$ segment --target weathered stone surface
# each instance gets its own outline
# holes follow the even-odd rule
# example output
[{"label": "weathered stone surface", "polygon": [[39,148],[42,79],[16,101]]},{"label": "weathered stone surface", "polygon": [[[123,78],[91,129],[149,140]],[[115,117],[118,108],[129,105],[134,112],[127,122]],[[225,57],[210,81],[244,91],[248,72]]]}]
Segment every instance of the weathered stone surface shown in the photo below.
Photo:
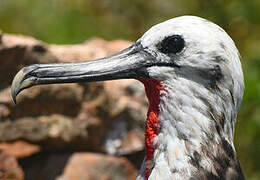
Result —
[{"label": "weathered stone surface", "polygon": [[[42,145],[44,149],[60,149],[67,148],[107,152],[111,154],[125,154],[143,149],[143,129],[147,103],[144,97],[143,84],[134,80],[126,80],[92,83],[39,86],[23,91],[18,98],[18,105],[13,104],[10,94],[10,83],[15,73],[22,67],[29,64],[36,63],[79,61],[90,59],[97,59],[109,55],[129,46],[130,42],[119,40],[108,42],[101,39],[93,39],[82,44],[76,45],[49,45],[30,37],[19,35],[2,34],[0,49],[0,67],[6,71],[0,71],[0,77],[4,78],[0,86],[0,141],[5,142],[23,140]],[[8,72],[8,76],[1,73]]]},{"label": "weathered stone surface", "polygon": [[[28,36],[4,34],[0,33],[0,143],[0,149],[16,162],[14,157],[19,158],[19,162],[25,171],[25,179],[32,180],[45,180],[54,179],[60,175],[59,180],[77,178],[88,179],[134,179],[143,157],[144,139],[143,129],[147,108],[147,104],[142,83],[132,80],[125,80],[91,83],[39,86],[23,91],[18,98],[18,105],[13,104],[10,93],[10,84],[15,74],[24,66],[35,63],[66,62],[78,61],[101,58],[119,51],[131,45],[130,42],[119,40],[108,42],[101,39],[93,39],[77,45],[49,45]],[[134,166],[124,158],[115,157],[92,153],[72,154],[77,150],[101,152],[126,156],[130,161],[134,162]],[[79,172],[85,172],[81,177],[73,172],[74,166]],[[60,173],[66,165],[63,175]],[[17,176],[20,180],[23,176]],[[68,165],[65,164],[70,159]]]},{"label": "weathered stone surface", "polygon": [[134,180],[137,174],[137,171],[131,163],[127,159],[123,158],[119,158],[107,155],[98,154],[90,153],[74,153],[70,158],[68,162],[62,175],[55,180],[105,180],[109,179],[114,180]]},{"label": "weathered stone surface", "polygon": [[41,152],[25,158],[19,159],[19,163],[23,168],[26,180],[53,180],[57,177],[61,175],[69,159],[73,153],[74,152],[66,151],[60,151],[52,152],[49,151],[45,152]]},{"label": "weathered stone surface", "polygon": [[[76,176],[83,180],[87,180],[86,176],[90,176],[95,179],[101,176],[104,177],[111,177],[107,179],[115,180],[117,176],[124,177],[121,179],[133,179],[136,174],[139,166],[134,165],[137,163],[131,158],[127,157],[127,159],[124,157],[115,157],[108,155],[97,153],[74,152],[68,151],[58,151],[52,152],[49,151],[45,152],[41,152],[25,158],[19,160],[19,164],[23,167],[25,175],[25,180],[43,180],[66,179],[73,180],[72,176]],[[83,173],[79,172],[83,170]],[[141,162],[143,157],[141,157]],[[93,171],[95,173],[93,176]],[[143,156],[143,154],[140,155]]]},{"label": "weathered stone surface", "polygon": [[0,83],[1,81],[0,89],[5,88],[9,86],[14,76],[18,70],[19,69],[25,65],[31,64],[34,63],[39,63],[56,62],[57,58],[53,55],[47,50],[47,45],[46,45],[42,42],[30,37],[21,35],[2,34],[1,36],[0,51],[0,60],[1,58],[0,65]]},{"label": "weathered stone surface", "polygon": [[[0,102],[3,108],[2,115],[0,109],[0,115],[2,116],[1,120],[12,119],[17,119],[25,117],[35,117],[45,115],[57,114],[61,114],[73,117],[77,116],[79,112],[81,105],[83,97],[83,93],[84,89],[83,87],[77,84],[63,84],[59,85],[48,86],[34,87],[29,90],[31,91],[24,91],[18,98],[18,105],[15,105],[12,101],[10,94],[10,87],[0,91]],[[4,109],[5,106],[8,111]]]},{"label": "weathered stone surface", "polygon": [[2,152],[0,154],[0,179],[3,180],[22,180],[24,179],[24,175],[22,170],[18,164],[15,158],[6,154]]},{"label": "weathered stone surface", "polygon": [[147,110],[145,106],[146,102],[144,98],[145,95],[143,90],[143,86],[141,83],[130,80],[122,80],[118,81],[109,81],[104,83],[105,89],[105,94],[109,97],[107,106],[111,109],[106,109],[110,114],[113,120],[109,124],[109,128],[105,135],[104,144],[107,152],[111,154],[126,154],[135,151],[143,149],[143,130],[145,115]]},{"label": "weathered stone surface", "polygon": [[0,151],[6,154],[7,155],[12,156],[16,158],[21,158],[31,156],[31,155],[36,153],[40,151],[40,146],[38,145],[29,144],[29,143],[22,141],[15,141],[17,142],[9,143],[1,143],[0,146]]}]

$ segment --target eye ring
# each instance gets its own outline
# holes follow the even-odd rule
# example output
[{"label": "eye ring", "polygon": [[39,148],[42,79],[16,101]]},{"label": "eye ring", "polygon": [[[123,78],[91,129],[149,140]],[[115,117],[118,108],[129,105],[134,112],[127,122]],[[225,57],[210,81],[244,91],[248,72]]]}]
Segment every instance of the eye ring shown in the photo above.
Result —
[{"label": "eye ring", "polygon": [[184,49],[185,45],[185,42],[182,36],[178,35],[175,35],[167,37],[160,43],[159,50],[162,52],[168,54],[172,53],[176,54],[180,52]]}]

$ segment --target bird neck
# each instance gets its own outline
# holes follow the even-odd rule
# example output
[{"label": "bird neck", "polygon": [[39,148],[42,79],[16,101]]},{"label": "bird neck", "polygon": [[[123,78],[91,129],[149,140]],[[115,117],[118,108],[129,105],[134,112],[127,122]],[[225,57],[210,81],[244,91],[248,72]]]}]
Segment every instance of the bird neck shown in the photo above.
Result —
[{"label": "bird neck", "polygon": [[158,136],[159,130],[160,129],[159,124],[158,118],[159,116],[159,106],[161,95],[162,94],[160,94],[163,89],[161,82],[153,79],[140,79],[140,81],[144,84],[146,93],[149,103],[149,107],[147,115],[145,133],[145,148],[146,158],[145,162],[146,166],[145,171],[145,178],[148,179],[151,169],[153,165],[154,152],[156,147],[155,145],[154,138]]},{"label": "bird neck", "polygon": [[[149,101],[149,107],[147,115],[145,135],[145,144],[146,150],[145,167],[144,175],[145,179],[152,177],[162,176],[179,179],[192,178],[199,179],[218,178],[223,176],[223,174],[230,174],[232,175],[238,171],[241,171],[239,163],[236,159],[235,151],[233,145],[233,136],[227,135],[228,130],[230,123],[221,125],[218,119],[221,115],[222,121],[232,122],[226,113],[218,114],[206,99],[197,99],[200,93],[212,96],[209,91],[205,92],[205,88],[197,88],[196,92],[192,89],[188,88],[183,84],[175,85],[179,82],[173,82],[174,86],[170,85],[173,83],[159,81],[150,79],[139,79],[144,84],[147,97]],[[225,108],[220,105],[220,109],[224,111]],[[215,102],[210,102],[214,104]]]}]

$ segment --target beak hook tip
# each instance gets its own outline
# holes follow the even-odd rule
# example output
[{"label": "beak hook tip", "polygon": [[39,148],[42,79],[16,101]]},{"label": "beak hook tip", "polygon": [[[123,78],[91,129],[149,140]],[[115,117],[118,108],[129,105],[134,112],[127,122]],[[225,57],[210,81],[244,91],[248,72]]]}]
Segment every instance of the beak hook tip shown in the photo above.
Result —
[{"label": "beak hook tip", "polygon": [[12,99],[15,105],[17,104],[16,96],[17,96],[15,92],[11,92],[12,96]]},{"label": "beak hook tip", "polygon": [[24,74],[24,69],[21,69],[16,75],[13,80],[11,87],[11,93],[12,99],[15,104],[17,104],[17,99],[16,101],[17,96],[21,91],[23,87],[23,83],[22,83],[24,79],[25,73]]}]

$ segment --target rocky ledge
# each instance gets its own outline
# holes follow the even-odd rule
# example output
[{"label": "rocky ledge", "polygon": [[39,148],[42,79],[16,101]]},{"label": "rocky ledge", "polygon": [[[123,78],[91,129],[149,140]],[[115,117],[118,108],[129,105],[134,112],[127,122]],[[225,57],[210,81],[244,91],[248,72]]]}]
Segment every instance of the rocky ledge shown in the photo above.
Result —
[{"label": "rocky ledge", "polygon": [[23,92],[19,96],[17,106],[12,102],[10,91],[10,84],[15,74],[23,67],[30,64],[39,63],[64,62],[82,61],[100,58],[117,52],[131,45],[131,42],[121,40],[107,41],[96,38],[77,45],[50,45],[28,36],[0,33],[0,152],[0,179],[35,180],[46,180],[55,179],[59,180],[96,179],[134,179],[143,157],[144,140],[143,129],[147,106],[143,86],[140,82],[133,80],[125,80],[94,83],[39,86]]}]

